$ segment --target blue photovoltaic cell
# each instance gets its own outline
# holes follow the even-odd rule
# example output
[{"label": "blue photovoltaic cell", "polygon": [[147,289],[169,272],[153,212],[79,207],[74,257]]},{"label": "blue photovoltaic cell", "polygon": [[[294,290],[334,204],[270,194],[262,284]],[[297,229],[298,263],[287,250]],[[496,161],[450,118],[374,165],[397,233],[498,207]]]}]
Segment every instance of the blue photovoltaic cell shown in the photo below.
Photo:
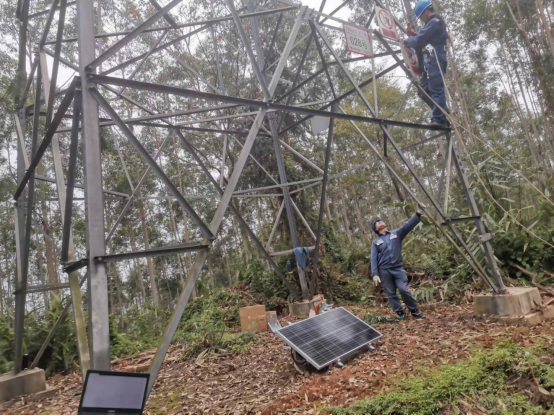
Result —
[{"label": "blue photovoltaic cell", "polygon": [[325,367],[341,357],[366,345],[382,336],[380,333],[348,311],[342,307],[282,328],[275,332],[281,337],[295,350],[318,369]]}]

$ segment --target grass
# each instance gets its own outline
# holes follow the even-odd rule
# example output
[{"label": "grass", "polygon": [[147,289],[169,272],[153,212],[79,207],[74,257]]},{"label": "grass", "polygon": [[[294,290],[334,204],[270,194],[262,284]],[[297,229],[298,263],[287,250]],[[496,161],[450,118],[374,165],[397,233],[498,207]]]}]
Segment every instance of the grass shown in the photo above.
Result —
[{"label": "grass", "polygon": [[552,402],[538,400],[537,397],[530,398],[524,391],[522,381],[528,382],[525,389],[539,391],[532,378],[533,373],[543,389],[552,391],[554,387],[554,367],[543,362],[544,357],[551,356],[553,351],[538,347],[531,349],[525,349],[513,343],[503,342],[495,345],[490,351],[476,353],[468,359],[455,364],[445,365],[435,369],[421,369],[417,375],[392,382],[391,391],[359,401],[348,407],[336,407],[329,410],[334,414],[454,414],[470,412],[497,414],[554,414]]}]

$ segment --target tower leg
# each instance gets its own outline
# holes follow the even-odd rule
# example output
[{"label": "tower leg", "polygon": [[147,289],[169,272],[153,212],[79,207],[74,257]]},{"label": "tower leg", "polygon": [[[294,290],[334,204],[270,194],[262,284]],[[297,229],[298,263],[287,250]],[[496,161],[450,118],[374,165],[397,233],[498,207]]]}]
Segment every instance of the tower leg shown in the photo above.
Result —
[{"label": "tower leg", "polygon": [[[459,156],[455,145],[452,146],[452,155],[455,167],[461,179],[462,184],[472,216],[479,218],[474,221],[482,244],[484,249],[486,259],[490,270],[497,284],[500,293],[506,292],[506,288],[504,284],[497,266],[496,261],[492,247],[489,241],[490,239],[480,215],[479,209],[470,186]],[[447,137],[449,141],[452,141],[451,133],[447,133]]]},{"label": "tower leg", "polygon": [[105,263],[96,263],[93,258],[105,255],[104,202],[102,183],[101,153],[100,142],[98,105],[90,93],[88,86],[87,73],[87,65],[95,59],[94,14],[93,2],[89,0],[77,0],[77,22],[78,32],[79,66],[82,85],[82,115],[84,154],[84,173],[86,232],[89,263],[88,267],[89,271],[88,289],[89,299],[89,328],[91,356],[91,367],[97,370],[110,370],[109,329],[108,287]]}]

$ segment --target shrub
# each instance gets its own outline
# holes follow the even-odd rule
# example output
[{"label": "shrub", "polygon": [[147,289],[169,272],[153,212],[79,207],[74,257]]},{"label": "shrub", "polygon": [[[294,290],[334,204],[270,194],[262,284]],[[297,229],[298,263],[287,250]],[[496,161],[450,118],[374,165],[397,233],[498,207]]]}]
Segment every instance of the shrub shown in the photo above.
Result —
[{"label": "shrub", "polygon": [[0,374],[6,373],[12,370],[13,368],[14,333],[7,320],[6,317],[0,316]]},{"label": "shrub", "polygon": [[187,308],[178,328],[175,338],[185,344],[185,357],[190,358],[207,349],[226,352],[231,351],[240,351],[249,347],[253,341],[253,335],[248,333],[235,333],[239,328],[239,308],[254,303],[251,299],[246,299],[240,286],[231,290],[227,288],[216,289],[209,297],[204,297],[192,300]]}]

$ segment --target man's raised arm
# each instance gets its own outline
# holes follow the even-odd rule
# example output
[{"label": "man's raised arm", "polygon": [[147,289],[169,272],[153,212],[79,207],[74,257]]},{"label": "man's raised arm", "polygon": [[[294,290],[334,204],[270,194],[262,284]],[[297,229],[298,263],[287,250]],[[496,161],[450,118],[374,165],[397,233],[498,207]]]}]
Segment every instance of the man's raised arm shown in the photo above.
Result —
[{"label": "man's raised arm", "polygon": [[416,212],[402,227],[395,231],[398,237],[398,238],[403,239],[407,236],[408,233],[412,231],[415,227],[421,220],[421,214],[418,212]]},{"label": "man's raised arm", "polygon": [[439,20],[435,18],[425,26],[414,36],[408,38],[405,42],[406,46],[413,48],[422,48],[426,46],[432,38],[440,32],[441,29]]}]

